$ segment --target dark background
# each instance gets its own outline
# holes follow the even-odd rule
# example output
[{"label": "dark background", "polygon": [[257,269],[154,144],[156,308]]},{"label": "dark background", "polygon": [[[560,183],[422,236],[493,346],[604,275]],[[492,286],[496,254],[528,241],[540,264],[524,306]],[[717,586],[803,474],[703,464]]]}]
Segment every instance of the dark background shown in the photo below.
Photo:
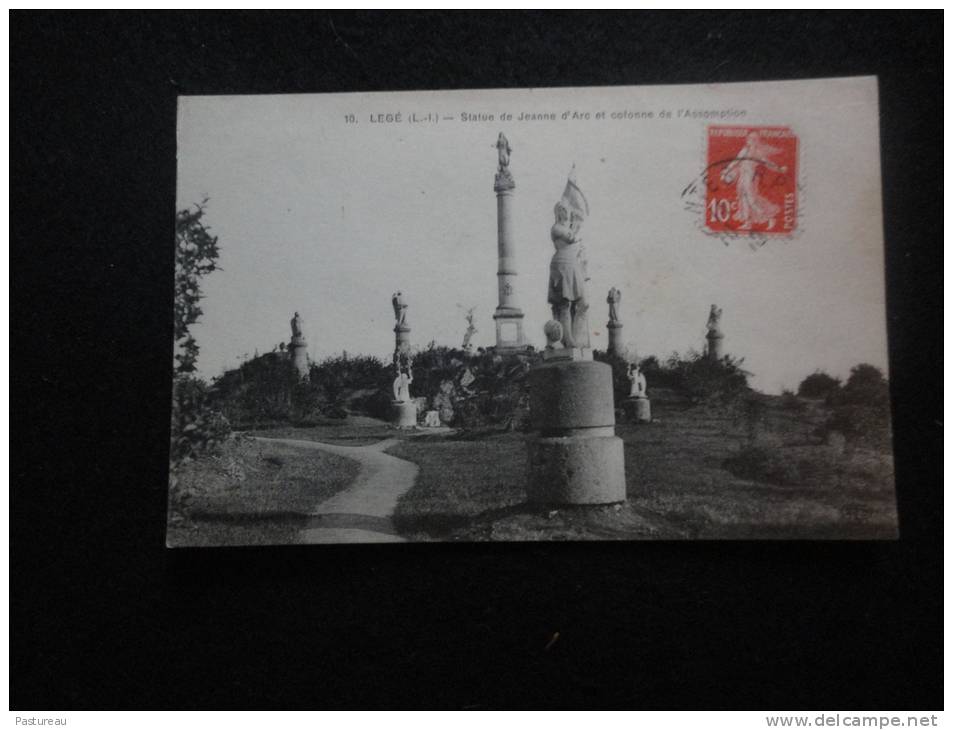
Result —
[{"label": "dark background", "polygon": [[[132,708],[530,707],[935,709],[942,707],[941,270],[942,14],[748,13],[554,14],[126,14],[11,13],[11,707],[16,708]],[[753,543],[504,544],[298,547],[168,552],[163,546],[170,390],[176,98],[177,94],[291,92],[725,82],[862,74],[880,76],[891,375],[902,540],[895,543]]]}]

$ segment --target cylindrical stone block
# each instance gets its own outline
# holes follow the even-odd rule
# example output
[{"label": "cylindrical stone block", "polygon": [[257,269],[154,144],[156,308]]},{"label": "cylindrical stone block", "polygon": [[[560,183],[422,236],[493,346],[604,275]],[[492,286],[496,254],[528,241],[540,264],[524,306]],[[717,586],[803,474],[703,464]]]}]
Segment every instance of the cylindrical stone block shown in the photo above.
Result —
[{"label": "cylindrical stone block", "polygon": [[417,404],[412,400],[407,401],[392,401],[392,424],[398,427],[412,427],[417,425]]},{"label": "cylindrical stone block", "polygon": [[584,437],[577,434],[572,436],[550,437],[539,437],[528,441],[529,473],[528,495],[531,502],[542,504],[606,504],[626,501],[623,441],[615,436]]},{"label": "cylindrical stone block", "polygon": [[645,397],[637,397],[627,399],[622,403],[627,416],[632,422],[641,423],[647,423],[651,422],[651,411],[650,400]]},{"label": "cylindrical stone block", "polygon": [[529,372],[531,424],[539,433],[528,441],[529,475],[528,493],[532,502],[547,504],[603,504],[624,501],[626,496],[623,443],[614,433],[615,416],[613,402],[612,370],[608,364],[589,361],[557,361],[538,366]]},{"label": "cylindrical stone block", "polygon": [[712,332],[707,335],[708,345],[708,356],[710,360],[718,361],[722,359],[723,344],[724,335],[721,333]]},{"label": "cylindrical stone block", "polygon": [[550,363],[535,367],[529,374],[531,426],[545,435],[564,430],[611,426],[615,424],[613,396],[612,371],[608,364],[592,361],[575,361]]},{"label": "cylindrical stone block", "polygon": [[622,343],[622,338],[623,326],[621,322],[616,323],[611,323],[607,324],[608,336],[608,346],[607,350],[609,354],[622,357],[624,347]]}]

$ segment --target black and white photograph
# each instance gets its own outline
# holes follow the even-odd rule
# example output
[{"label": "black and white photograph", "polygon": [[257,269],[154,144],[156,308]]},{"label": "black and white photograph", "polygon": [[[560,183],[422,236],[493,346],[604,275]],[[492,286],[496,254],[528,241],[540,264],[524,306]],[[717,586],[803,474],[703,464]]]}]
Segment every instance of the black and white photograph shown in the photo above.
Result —
[{"label": "black and white photograph", "polygon": [[610,711],[607,729],[641,727],[941,727],[944,683],[943,280],[943,14],[936,12],[710,10],[116,11],[12,10],[9,14],[9,683],[10,727],[204,726],[296,723],[334,730],[341,711],[390,711],[384,722],[426,730],[424,711],[494,711],[455,723],[509,723],[504,711],[545,710],[548,725],[579,724],[563,711]]},{"label": "black and white photograph", "polygon": [[315,95],[182,96],[178,106],[175,355],[168,535],[169,547],[354,542],[699,539],[894,539],[897,527],[890,425],[876,78],[856,77],[742,84]]}]

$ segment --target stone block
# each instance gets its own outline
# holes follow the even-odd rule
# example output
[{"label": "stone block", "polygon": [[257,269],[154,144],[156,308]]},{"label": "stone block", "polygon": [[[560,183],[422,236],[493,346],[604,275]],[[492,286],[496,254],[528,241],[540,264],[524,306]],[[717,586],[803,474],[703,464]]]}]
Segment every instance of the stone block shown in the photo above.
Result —
[{"label": "stone block", "polygon": [[546,434],[561,430],[611,426],[615,424],[613,397],[612,371],[609,365],[594,361],[559,361],[543,363],[529,372],[531,427]]},{"label": "stone block", "polygon": [[413,427],[417,425],[417,404],[412,401],[392,401],[392,424],[400,428]]},{"label": "stone block", "polygon": [[606,504],[626,501],[626,491],[623,442],[613,434],[611,429],[593,429],[602,435],[585,435],[578,432],[568,436],[538,437],[528,440],[529,474],[528,494],[530,501],[539,504]]},{"label": "stone block", "polygon": [[636,423],[647,423],[652,422],[650,400],[645,397],[635,397],[633,398],[628,398],[622,403],[629,420]]}]

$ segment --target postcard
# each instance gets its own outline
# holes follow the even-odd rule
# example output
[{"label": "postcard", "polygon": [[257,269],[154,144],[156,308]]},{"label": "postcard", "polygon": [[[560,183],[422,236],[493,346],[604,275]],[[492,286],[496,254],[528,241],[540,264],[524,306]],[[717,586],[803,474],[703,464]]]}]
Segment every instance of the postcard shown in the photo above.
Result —
[{"label": "postcard", "polygon": [[321,543],[690,539],[895,539],[897,535],[889,398],[877,79],[851,78],[702,85],[179,97],[174,365],[167,544],[171,547]]}]

